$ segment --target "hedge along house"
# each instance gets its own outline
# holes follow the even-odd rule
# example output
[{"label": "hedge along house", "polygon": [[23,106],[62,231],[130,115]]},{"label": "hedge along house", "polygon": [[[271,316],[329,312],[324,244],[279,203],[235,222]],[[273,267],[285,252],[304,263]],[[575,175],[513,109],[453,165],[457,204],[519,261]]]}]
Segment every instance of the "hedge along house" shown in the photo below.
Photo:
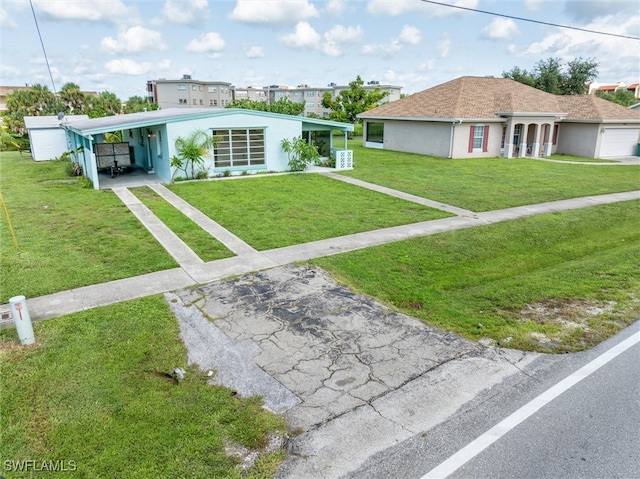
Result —
[{"label": "hedge along house", "polygon": [[640,136],[640,113],[594,96],[583,95],[559,96],[544,92],[509,79],[465,76],[417,93],[394,102],[383,105],[358,115],[364,122],[364,145],[368,147],[410,152],[449,158],[504,157],[541,157],[556,153],[596,158],[633,155]]},{"label": "hedge along house", "polygon": [[[149,174],[147,181],[171,182],[177,168],[171,167],[171,158],[178,155],[174,143],[178,137],[185,138],[197,130],[204,130],[216,138],[216,144],[202,167],[210,175],[232,173],[288,170],[288,157],[281,147],[282,140],[302,136],[319,143],[320,155],[329,156],[330,149],[339,155],[347,152],[347,133],[353,130],[353,125],[324,120],[241,109],[169,109],[113,116],[75,122],[65,127],[70,144],[79,151],[77,157],[85,175],[90,178],[95,189],[112,187],[121,178],[125,183],[127,174],[121,175],[112,181],[111,166],[114,161],[135,173]],[[122,141],[114,144],[105,142],[105,134],[122,131]],[[334,147],[332,131],[343,132],[342,148]],[[146,183],[142,175],[139,185]]]}]

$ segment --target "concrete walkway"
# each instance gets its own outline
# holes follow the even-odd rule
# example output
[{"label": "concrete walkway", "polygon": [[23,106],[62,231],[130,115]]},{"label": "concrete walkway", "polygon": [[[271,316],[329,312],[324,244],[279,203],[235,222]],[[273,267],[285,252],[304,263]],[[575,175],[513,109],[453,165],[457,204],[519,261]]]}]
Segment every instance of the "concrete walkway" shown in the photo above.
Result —
[{"label": "concrete walkway", "polygon": [[[290,265],[292,263],[397,241],[535,215],[640,198],[640,191],[579,198],[477,213],[330,173],[326,176],[452,213],[454,217],[388,228],[259,252],[159,184],[150,187],[238,256],[205,263],[126,188],[114,188],[114,192],[179,264],[178,268],[28,299],[31,317],[36,321],[123,301],[163,293],[178,322],[190,364],[215,372],[210,382],[232,388],[242,396],[261,395],[267,408],[284,416],[290,428],[299,432],[287,442],[290,455],[278,471],[277,478],[338,478],[359,468],[372,456],[441,424],[467,403],[507,379],[517,386],[523,370],[537,367],[540,355],[481,345],[435,329],[415,319],[396,312],[369,297],[358,295],[338,283],[320,268]],[[12,324],[7,305],[1,307],[4,325]]]},{"label": "concrete walkway", "polygon": [[[430,206],[459,215],[453,217],[381,229],[259,252],[172,193],[162,185],[150,186],[166,200],[188,216],[202,228],[238,255],[233,257],[205,263],[126,188],[114,188],[114,192],[179,264],[179,268],[68,290],[34,298],[27,298],[30,314],[34,321],[53,318],[61,315],[179,289],[283,265],[418,237],[551,212],[578,209],[601,204],[640,199],[640,191],[583,197],[477,213],[395,191],[357,180],[354,184],[401,198]],[[0,305],[0,327],[12,325],[9,304]],[[344,177],[331,174],[330,177],[345,181]]]}]

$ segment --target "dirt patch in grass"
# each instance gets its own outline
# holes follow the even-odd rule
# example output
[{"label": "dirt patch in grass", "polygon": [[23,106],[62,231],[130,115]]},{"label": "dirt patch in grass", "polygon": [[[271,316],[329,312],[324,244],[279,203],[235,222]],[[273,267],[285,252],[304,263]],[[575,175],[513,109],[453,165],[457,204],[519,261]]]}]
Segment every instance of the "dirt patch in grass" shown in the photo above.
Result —
[{"label": "dirt patch in grass", "polygon": [[558,300],[549,300],[529,304],[519,312],[519,322],[530,322],[544,326],[544,332],[538,331],[532,331],[528,333],[527,340],[543,348],[556,349],[583,347],[590,343],[600,335],[599,328],[594,327],[594,320],[598,323],[611,321],[611,313],[615,311],[616,301],[601,302],[584,300],[576,300],[563,302]]},{"label": "dirt patch in grass", "polygon": [[582,301],[575,301],[561,302],[556,299],[528,304],[525,308],[520,311],[521,321],[533,321],[540,324],[547,324],[552,323],[571,328],[577,327],[586,328],[588,320],[593,317],[604,313],[613,311],[616,301],[601,302],[580,300]]}]

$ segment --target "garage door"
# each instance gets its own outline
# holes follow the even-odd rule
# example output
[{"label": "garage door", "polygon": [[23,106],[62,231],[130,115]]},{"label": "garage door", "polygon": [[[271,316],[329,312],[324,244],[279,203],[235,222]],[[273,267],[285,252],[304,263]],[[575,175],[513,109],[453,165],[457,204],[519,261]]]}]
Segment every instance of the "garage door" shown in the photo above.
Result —
[{"label": "garage door", "polygon": [[639,139],[640,129],[634,128],[629,129],[617,128],[607,128],[603,133],[599,156],[602,158],[613,157],[636,155],[637,151],[637,145],[640,140]]}]

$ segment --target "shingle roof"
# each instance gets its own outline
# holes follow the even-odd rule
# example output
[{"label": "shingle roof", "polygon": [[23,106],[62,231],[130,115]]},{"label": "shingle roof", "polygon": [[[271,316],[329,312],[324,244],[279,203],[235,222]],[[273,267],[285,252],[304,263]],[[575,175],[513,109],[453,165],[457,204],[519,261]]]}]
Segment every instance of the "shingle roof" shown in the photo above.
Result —
[{"label": "shingle roof", "polygon": [[[383,105],[358,115],[364,118],[405,118],[428,119],[500,119],[499,113],[569,113],[566,119],[639,119],[630,110],[605,100],[586,95],[577,95],[566,97],[550,94],[507,78],[497,78],[464,76]],[[588,100],[595,98],[595,102]]]},{"label": "shingle roof", "polygon": [[562,109],[567,112],[566,120],[640,120],[640,111],[634,110],[604,99],[598,97],[594,95],[569,95],[556,97]]}]

